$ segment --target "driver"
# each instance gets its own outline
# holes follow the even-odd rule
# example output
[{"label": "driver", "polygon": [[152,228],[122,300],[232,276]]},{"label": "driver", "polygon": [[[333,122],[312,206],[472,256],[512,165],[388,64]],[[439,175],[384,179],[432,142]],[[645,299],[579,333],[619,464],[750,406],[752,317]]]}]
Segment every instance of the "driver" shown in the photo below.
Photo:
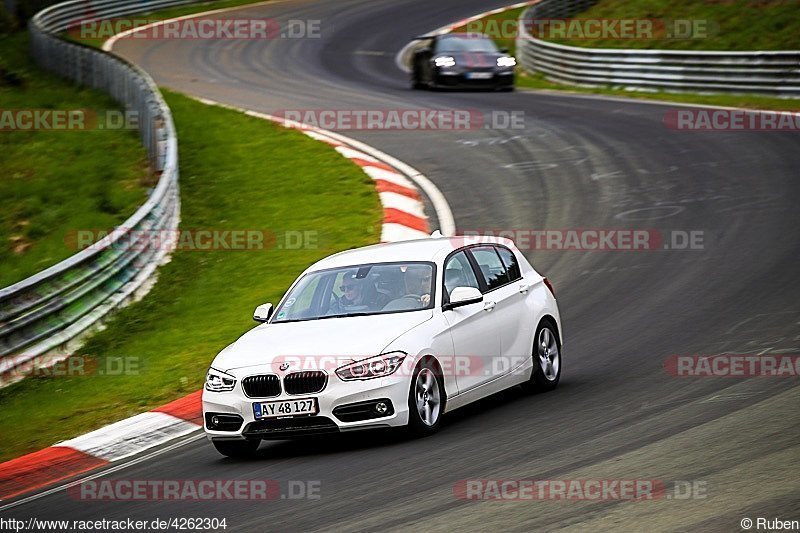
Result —
[{"label": "driver", "polygon": [[339,287],[343,294],[333,302],[332,309],[333,313],[345,313],[350,311],[363,310],[377,310],[382,308],[387,302],[385,296],[377,292],[374,286],[369,280],[357,278],[357,271],[349,271],[344,274],[340,287]]},{"label": "driver", "polygon": [[418,296],[423,308],[430,304],[430,292],[432,276],[431,268],[427,266],[417,265],[412,265],[407,268],[404,278],[406,287],[406,296]]},{"label": "driver", "polygon": [[342,283],[339,288],[342,292],[342,296],[338,300],[339,306],[342,308],[348,308],[365,305],[364,300],[363,279],[357,279],[356,273],[351,271],[344,274],[342,279]]}]

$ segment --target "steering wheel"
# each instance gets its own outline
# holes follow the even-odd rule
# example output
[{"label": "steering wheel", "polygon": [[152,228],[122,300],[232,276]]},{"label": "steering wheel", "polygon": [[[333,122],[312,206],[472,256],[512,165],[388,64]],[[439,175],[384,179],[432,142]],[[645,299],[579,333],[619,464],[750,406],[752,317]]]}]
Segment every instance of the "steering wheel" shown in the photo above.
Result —
[{"label": "steering wheel", "polygon": [[406,294],[399,299],[403,300],[408,299],[412,299],[417,303],[421,305],[423,304],[422,301],[422,297],[421,295],[411,294]]}]

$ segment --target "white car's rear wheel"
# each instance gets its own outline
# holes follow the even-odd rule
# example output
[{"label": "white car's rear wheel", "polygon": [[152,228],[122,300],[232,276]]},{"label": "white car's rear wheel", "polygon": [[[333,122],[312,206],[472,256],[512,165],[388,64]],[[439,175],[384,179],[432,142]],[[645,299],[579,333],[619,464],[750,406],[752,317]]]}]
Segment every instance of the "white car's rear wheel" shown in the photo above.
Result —
[{"label": "white car's rear wheel", "polygon": [[543,320],[537,328],[535,336],[532,356],[534,369],[530,380],[525,384],[525,388],[532,391],[548,391],[556,388],[561,376],[561,347],[556,328],[550,320]]}]

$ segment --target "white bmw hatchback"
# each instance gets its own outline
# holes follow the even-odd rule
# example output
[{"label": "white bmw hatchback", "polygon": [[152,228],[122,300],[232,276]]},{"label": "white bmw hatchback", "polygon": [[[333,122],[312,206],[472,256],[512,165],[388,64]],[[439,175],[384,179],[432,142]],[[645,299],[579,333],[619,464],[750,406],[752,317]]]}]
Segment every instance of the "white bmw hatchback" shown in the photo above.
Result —
[{"label": "white bmw hatchback", "polygon": [[271,304],[259,305],[253,318],[261,323],[218,354],[208,372],[202,399],[206,434],[221,454],[237,457],[253,454],[262,439],[278,439],[372,428],[404,426],[417,433],[431,433],[439,428],[443,414],[514,385],[541,390],[554,389],[560,380],[562,343],[560,315],[550,281],[538,274],[509,239],[471,237],[442,237],[434,234],[431,238],[370,246],[338,253],[313,264],[296,280],[274,310]]}]

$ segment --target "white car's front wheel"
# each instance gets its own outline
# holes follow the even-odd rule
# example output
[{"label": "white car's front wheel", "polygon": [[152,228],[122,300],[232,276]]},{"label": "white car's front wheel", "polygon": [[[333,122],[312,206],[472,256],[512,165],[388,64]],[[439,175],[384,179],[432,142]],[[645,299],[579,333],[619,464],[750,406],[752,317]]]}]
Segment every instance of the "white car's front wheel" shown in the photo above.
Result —
[{"label": "white car's front wheel", "polygon": [[440,426],[446,398],[441,374],[433,363],[430,358],[424,358],[417,366],[412,377],[408,400],[409,414],[408,426],[412,433],[423,435],[434,433]]}]

